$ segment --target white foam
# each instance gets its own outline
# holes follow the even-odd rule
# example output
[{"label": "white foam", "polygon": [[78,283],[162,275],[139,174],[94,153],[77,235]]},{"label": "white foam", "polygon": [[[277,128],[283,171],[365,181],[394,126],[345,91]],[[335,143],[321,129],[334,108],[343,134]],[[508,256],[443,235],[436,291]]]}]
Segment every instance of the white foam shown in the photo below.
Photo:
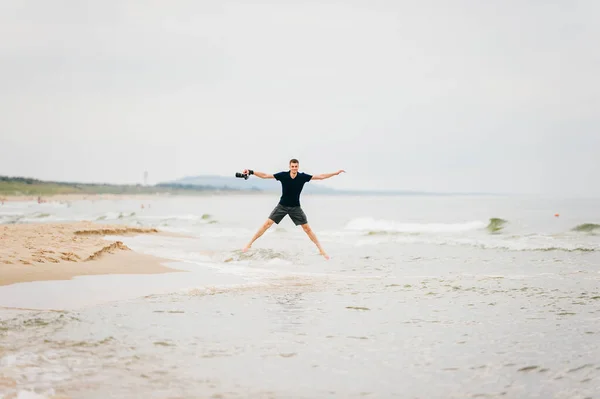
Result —
[{"label": "white foam", "polygon": [[404,223],[388,220],[378,220],[371,218],[359,218],[351,220],[346,226],[346,229],[353,231],[376,232],[399,233],[457,233],[482,229],[486,227],[486,223],[481,221],[474,221],[462,223]]},{"label": "white foam", "polygon": [[29,218],[27,217],[19,219],[19,223],[41,223],[56,222],[71,221],[75,219],[72,219],[64,218],[48,215],[50,216],[36,216]]},{"label": "white foam", "polygon": [[271,259],[267,262],[265,263],[268,265],[290,265],[294,264],[290,261],[283,259],[277,258],[273,258],[275,259]]},{"label": "white foam", "polygon": [[165,226],[161,226],[160,229],[162,231],[173,233],[185,234],[189,234],[193,233],[193,230],[188,228],[180,227]]},{"label": "white foam", "polygon": [[122,212],[107,212],[95,218],[96,221],[115,220],[121,219],[123,218],[130,217],[131,213],[127,213],[123,214]]},{"label": "white foam", "polygon": [[171,220],[181,220],[186,221],[209,220],[203,218],[199,215],[188,214],[184,215],[145,215],[135,216],[139,219],[158,220],[162,221]]},{"label": "white foam", "polygon": [[541,235],[522,237],[463,237],[423,235],[404,236],[392,235],[385,236],[375,235],[376,236],[363,237],[355,242],[354,245],[359,246],[374,246],[387,243],[414,244],[442,245],[457,246],[468,246],[483,249],[492,249],[514,251],[600,251],[600,246],[588,243],[584,245],[569,242]]},{"label": "white foam", "polygon": [[17,201],[15,202],[8,202],[1,206],[4,208],[13,209],[22,209],[29,208],[33,206],[38,206],[37,201]]},{"label": "white foam", "polygon": [[42,395],[41,395],[31,391],[19,391],[18,395],[17,395],[16,399],[46,399],[49,397]]},{"label": "white foam", "polygon": [[133,250],[137,252],[175,261],[197,263],[212,262],[217,252],[208,250],[198,250],[199,242],[197,238],[191,237],[171,237],[144,235],[140,235],[132,237],[113,235],[108,235],[103,238],[108,241],[122,241]]},{"label": "white foam", "polygon": [[15,355],[6,355],[0,359],[0,365],[3,367],[9,367],[14,366],[17,362],[17,356]]},{"label": "white foam", "polygon": [[179,291],[185,295],[189,295],[193,296],[200,295],[212,295],[220,293],[224,293],[228,292],[267,286],[270,284],[266,282],[250,282],[252,283],[232,284],[217,285],[211,286],[206,286],[191,288],[187,288]]},{"label": "white foam", "polygon": [[499,239],[487,238],[483,239],[469,238],[435,238],[423,239],[415,237],[396,237],[395,242],[412,243],[420,243],[440,245],[460,245],[476,247],[483,249],[495,249],[513,251],[597,251],[600,247],[588,246],[575,245],[565,242],[554,241],[545,243],[546,239],[542,236],[536,236],[534,237],[528,237]]},{"label": "white foam", "polygon": [[58,222],[74,220],[78,219],[72,219],[60,217],[46,213],[40,212],[28,213],[28,214],[20,212],[12,212],[0,214],[0,224],[5,223],[17,223],[21,224],[32,223],[39,223]]},{"label": "white foam", "polygon": [[7,216],[23,216],[24,214],[23,212],[15,211],[8,211],[2,210],[2,212],[0,212],[0,217]]},{"label": "white foam", "polygon": [[[243,228],[238,228],[226,227],[228,228],[220,227],[216,227],[209,230],[203,230],[201,234],[203,236],[211,237],[215,238],[226,237],[246,237],[249,235],[253,234],[251,230]],[[264,233],[266,234],[272,234],[274,231],[270,230]]]}]

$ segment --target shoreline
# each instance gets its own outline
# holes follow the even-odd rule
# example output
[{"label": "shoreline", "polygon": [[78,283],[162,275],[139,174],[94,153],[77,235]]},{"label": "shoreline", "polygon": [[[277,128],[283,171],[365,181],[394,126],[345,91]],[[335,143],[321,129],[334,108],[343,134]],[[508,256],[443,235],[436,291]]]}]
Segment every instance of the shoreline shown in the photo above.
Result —
[{"label": "shoreline", "polygon": [[105,236],[110,235],[167,234],[152,228],[142,228],[119,225],[106,225],[89,222],[70,222],[72,223],[34,224],[22,224],[0,225],[0,287],[25,282],[56,280],[67,280],[77,276],[111,274],[148,274],[181,272],[181,270],[170,268],[163,264],[173,261],[132,251],[120,241],[105,240]]},{"label": "shoreline", "polygon": [[146,193],[142,194],[83,194],[79,193],[67,194],[51,194],[29,195],[0,195],[0,207],[3,203],[16,202],[39,202],[37,203],[54,202],[87,201],[116,200],[144,200],[189,197],[199,197],[228,195],[250,195],[273,194],[269,192],[254,192],[249,190],[239,191],[223,191],[217,190],[211,191],[207,191],[190,193],[162,193],[150,194]]}]

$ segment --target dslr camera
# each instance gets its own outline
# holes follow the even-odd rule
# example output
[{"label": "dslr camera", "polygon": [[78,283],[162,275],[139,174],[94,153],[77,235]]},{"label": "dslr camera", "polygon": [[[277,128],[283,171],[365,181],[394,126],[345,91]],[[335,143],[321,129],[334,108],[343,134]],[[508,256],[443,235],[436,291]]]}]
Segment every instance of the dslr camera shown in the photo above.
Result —
[{"label": "dslr camera", "polygon": [[244,178],[246,180],[250,177],[248,176],[254,174],[254,171],[252,170],[248,170],[249,173],[247,174],[237,172],[235,175],[236,178]]}]

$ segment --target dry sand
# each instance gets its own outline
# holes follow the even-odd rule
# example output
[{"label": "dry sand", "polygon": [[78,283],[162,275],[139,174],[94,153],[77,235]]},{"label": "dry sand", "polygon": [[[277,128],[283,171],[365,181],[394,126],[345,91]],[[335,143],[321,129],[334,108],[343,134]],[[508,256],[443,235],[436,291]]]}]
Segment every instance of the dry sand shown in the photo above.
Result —
[{"label": "dry sand", "polygon": [[160,234],[156,229],[131,227],[119,225],[101,225],[89,222],[77,222],[60,224],[28,224],[0,225],[0,286],[22,282],[69,279],[75,276],[105,274],[145,274],[174,272],[179,271],[160,264],[169,260],[136,253],[119,241],[104,240],[104,235]]}]

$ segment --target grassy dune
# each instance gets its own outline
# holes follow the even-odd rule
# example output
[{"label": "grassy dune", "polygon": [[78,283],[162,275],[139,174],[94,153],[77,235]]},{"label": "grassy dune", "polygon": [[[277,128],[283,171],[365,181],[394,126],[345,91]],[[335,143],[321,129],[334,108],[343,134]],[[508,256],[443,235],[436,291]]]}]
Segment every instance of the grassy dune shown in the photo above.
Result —
[{"label": "grassy dune", "polygon": [[158,193],[187,194],[218,190],[223,191],[239,191],[233,188],[223,187],[199,186],[189,185],[167,184],[161,184],[152,186],[134,185],[94,184],[65,182],[43,181],[29,178],[0,176],[0,196],[45,196],[71,194],[154,194]]}]

